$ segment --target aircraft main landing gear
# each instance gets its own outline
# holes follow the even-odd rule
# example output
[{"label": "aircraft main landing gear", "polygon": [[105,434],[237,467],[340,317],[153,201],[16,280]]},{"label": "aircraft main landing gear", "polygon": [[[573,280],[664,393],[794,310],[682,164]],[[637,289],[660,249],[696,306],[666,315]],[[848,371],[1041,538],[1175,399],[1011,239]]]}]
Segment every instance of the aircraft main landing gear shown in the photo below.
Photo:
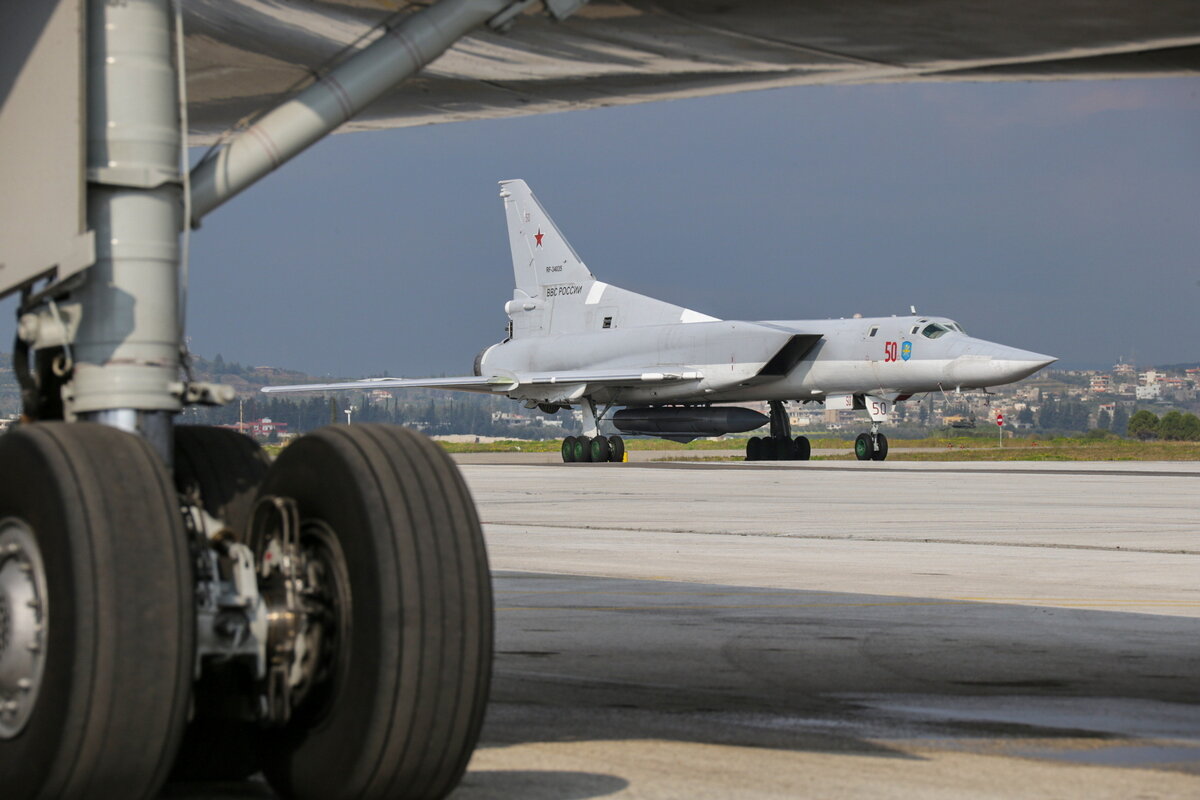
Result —
[{"label": "aircraft main landing gear", "polygon": [[622,437],[616,435],[610,436],[597,435],[592,437],[582,436],[568,436],[563,441],[561,450],[563,461],[567,463],[586,462],[591,463],[620,462],[624,460],[625,449]]},{"label": "aircraft main landing gear", "polygon": [[790,460],[807,461],[811,456],[811,445],[806,436],[791,437],[790,424],[782,401],[770,401],[770,437],[753,437],[747,441],[745,461],[786,461]]}]

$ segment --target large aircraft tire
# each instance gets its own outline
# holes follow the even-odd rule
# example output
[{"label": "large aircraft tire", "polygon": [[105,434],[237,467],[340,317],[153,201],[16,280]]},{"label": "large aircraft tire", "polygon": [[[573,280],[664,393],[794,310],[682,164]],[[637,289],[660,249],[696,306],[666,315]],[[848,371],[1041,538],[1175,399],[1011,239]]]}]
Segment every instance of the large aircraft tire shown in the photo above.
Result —
[{"label": "large aircraft tire", "polygon": [[861,461],[870,460],[873,458],[874,449],[870,434],[866,433],[861,433],[856,438],[854,447],[856,458]]},{"label": "large aircraft tire", "polygon": [[607,437],[598,434],[589,441],[589,449],[590,461],[596,463],[604,463],[611,460],[611,449]]},{"label": "large aircraft tire", "polygon": [[887,437],[881,433],[877,435],[875,448],[872,455],[872,459],[876,461],[882,461],[886,459],[888,452],[888,442]]},{"label": "large aircraft tire", "polygon": [[[210,515],[224,523],[236,541],[245,542],[246,528],[258,489],[270,465],[270,460],[256,442],[234,430],[201,426],[177,426],[174,431],[175,453],[174,485],[182,496],[198,504]],[[222,716],[233,704],[231,695],[240,695],[245,702],[250,696],[247,682],[234,664],[224,669],[212,664],[195,688],[194,714],[187,727],[171,777],[175,781],[239,780],[261,769],[255,748],[260,727],[253,721]]]},{"label": "large aircraft tire", "polygon": [[625,445],[622,437],[617,435],[609,436],[610,459],[614,462],[623,462],[625,454]]},{"label": "large aircraft tire", "polygon": [[793,452],[792,456],[794,460],[803,461],[807,461],[811,459],[811,444],[808,438],[804,436],[797,436],[793,443]]},{"label": "large aircraft tire", "polygon": [[139,437],[97,424],[48,422],[19,428],[0,438],[0,547],[0,604],[6,608],[5,636],[22,635],[21,646],[0,647],[0,692],[22,703],[16,714],[0,714],[0,756],[5,800],[32,798],[149,798],[157,794],[173,763],[187,717],[193,669],[195,628],[190,558],[175,491],[161,458]]},{"label": "large aircraft tire", "polygon": [[450,458],[429,439],[393,425],[329,426],[294,441],[271,465],[259,495],[292,498],[300,515],[300,548],[321,554],[330,589],[332,617],[337,621],[326,679],[315,684],[284,727],[263,733],[264,773],[276,791],[289,798],[324,800],[445,796],[460,780],[477,741],[488,696],[493,650],[492,590],[482,532],[468,489]]},{"label": "large aircraft tire", "polygon": [[561,447],[562,458],[565,463],[571,463],[575,461],[574,443],[576,437],[572,436],[568,436],[563,439]]},{"label": "large aircraft tire", "polygon": [[762,446],[763,438],[755,436],[748,439],[746,447],[746,461],[757,461],[762,459]]},{"label": "large aircraft tire", "polygon": [[783,461],[793,460],[794,444],[790,438],[773,438],[771,441],[774,450],[775,456],[774,460]]},{"label": "large aircraft tire", "polygon": [[572,450],[573,456],[572,461],[580,463],[591,462],[590,453],[590,446],[588,437],[584,436],[572,437]]}]

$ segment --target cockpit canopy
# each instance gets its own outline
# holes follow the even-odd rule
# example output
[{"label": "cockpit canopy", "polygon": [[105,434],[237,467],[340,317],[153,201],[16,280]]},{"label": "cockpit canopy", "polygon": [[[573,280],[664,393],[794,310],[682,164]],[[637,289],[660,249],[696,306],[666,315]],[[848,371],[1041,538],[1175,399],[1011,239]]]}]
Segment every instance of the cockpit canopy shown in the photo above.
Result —
[{"label": "cockpit canopy", "polygon": [[927,338],[936,339],[948,333],[953,332],[961,333],[965,335],[965,331],[958,323],[952,321],[932,322],[924,326],[920,333]]}]

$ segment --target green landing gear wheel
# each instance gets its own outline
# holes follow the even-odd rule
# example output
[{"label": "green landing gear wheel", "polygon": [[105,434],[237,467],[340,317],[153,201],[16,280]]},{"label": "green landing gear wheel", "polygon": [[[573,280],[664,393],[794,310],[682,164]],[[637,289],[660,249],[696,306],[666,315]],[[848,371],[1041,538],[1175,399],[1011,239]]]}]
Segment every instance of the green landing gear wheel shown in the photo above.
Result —
[{"label": "green landing gear wheel", "polygon": [[861,433],[856,437],[854,449],[857,460],[863,461],[872,459],[874,451],[870,433]]},{"label": "green landing gear wheel", "polygon": [[600,434],[590,439],[589,444],[589,451],[590,461],[594,463],[601,463],[610,461],[612,452],[608,439]]}]

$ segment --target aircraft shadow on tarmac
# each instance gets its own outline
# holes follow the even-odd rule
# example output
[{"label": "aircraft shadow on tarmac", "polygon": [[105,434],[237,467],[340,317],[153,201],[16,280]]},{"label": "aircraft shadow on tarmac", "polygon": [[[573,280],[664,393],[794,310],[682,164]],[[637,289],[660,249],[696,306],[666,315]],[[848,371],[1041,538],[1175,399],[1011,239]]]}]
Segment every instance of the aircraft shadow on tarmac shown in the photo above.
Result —
[{"label": "aircraft shadow on tarmac", "polygon": [[[1146,735],[1200,737],[1200,683],[1200,620],[1188,617],[928,599],[522,573],[497,573],[497,664],[483,748],[542,742],[638,738],[900,758],[914,757],[878,742],[921,738],[1005,740],[1010,748],[1022,739],[1122,739]],[[1182,770],[1200,773],[1200,746],[1186,752]]]},{"label": "aircraft shadow on tarmac", "polygon": [[[530,744],[649,740],[899,759],[921,759],[898,746],[914,740],[936,740],[945,747],[1053,760],[1155,768],[1200,775],[1200,682],[1200,618],[931,599],[545,574],[502,572],[496,574],[497,654],[492,699],[479,750],[482,762],[468,774],[453,798],[547,798],[577,800],[614,794],[629,786],[624,777],[587,770],[495,769],[487,753]],[[168,787],[169,798],[253,800],[272,796],[262,783],[203,787]],[[1072,740],[1097,745],[1061,748],[1053,744]],[[1171,740],[1157,750],[1140,743],[1156,739]]]}]

